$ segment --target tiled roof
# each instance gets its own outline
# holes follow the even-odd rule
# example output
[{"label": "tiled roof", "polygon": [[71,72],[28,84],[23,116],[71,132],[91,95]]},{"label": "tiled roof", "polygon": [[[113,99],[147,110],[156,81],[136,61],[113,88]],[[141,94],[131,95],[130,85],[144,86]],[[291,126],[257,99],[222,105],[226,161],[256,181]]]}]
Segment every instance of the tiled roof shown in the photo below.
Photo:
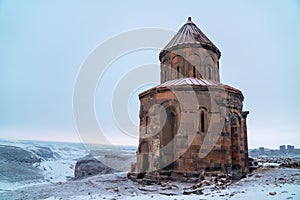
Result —
[{"label": "tiled roof", "polygon": [[215,81],[202,78],[196,78],[187,77],[183,78],[171,80],[170,80],[159,85],[155,87],[149,89],[139,94],[140,98],[156,90],[169,90],[181,88],[186,88],[184,87],[189,86],[194,89],[198,87],[200,87],[208,88],[222,89],[220,90],[235,92],[233,93],[237,93],[242,96],[241,97],[243,100],[243,95],[241,91],[233,87],[220,83]]},{"label": "tiled roof", "polygon": [[223,88],[232,90],[238,92],[240,92],[241,91],[237,89],[232,87],[215,81],[202,78],[195,78],[187,77],[185,78],[170,80],[161,84],[154,88],[170,87],[175,86],[182,86],[186,85],[197,86],[206,86],[219,87],[223,87]]},{"label": "tiled roof", "polygon": [[193,45],[214,51],[218,56],[219,57],[221,56],[221,52],[196,25],[191,21],[191,17],[189,17],[187,22],[183,25],[177,33],[171,40],[164,48],[160,53],[160,59],[164,56],[166,52],[171,51],[177,48],[182,45],[187,46],[191,46]]}]

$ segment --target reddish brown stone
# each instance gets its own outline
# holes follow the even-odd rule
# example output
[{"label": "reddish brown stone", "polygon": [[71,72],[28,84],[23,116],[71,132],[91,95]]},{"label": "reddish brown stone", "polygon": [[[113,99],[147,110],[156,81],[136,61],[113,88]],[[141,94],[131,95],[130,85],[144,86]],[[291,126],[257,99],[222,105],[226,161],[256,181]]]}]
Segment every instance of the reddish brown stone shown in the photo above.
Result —
[{"label": "reddish brown stone", "polygon": [[[164,172],[168,171],[175,176],[181,173],[177,178],[186,178],[182,173],[193,174],[200,174],[205,171],[210,173],[217,172],[238,177],[248,172],[248,151],[246,118],[249,112],[243,112],[243,95],[241,91],[232,87],[220,83],[219,66],[220,51],[204,34],[200,34],[197,26],[190,19],[179,31],[172,40],[160,54],[161,68],[161,84],[144,92],[139,95],[140,103],[140,131],[139,148],[137,154],[136,172],[146,172],[149,176],[153,173],[163,170]],[[149,115],[151,119],[149,124]]]}]

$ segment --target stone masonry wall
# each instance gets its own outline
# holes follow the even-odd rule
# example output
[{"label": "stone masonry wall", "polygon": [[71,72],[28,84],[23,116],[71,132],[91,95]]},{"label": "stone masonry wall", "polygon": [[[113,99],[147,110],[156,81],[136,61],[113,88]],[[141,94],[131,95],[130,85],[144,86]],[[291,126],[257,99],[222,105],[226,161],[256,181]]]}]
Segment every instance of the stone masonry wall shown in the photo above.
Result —
[{"label": "stone masonry wall", "polygon": [[[140,98],[141,103],[140,114],[140,142],[137,160],[137,172],[161,170],[165,168],[179,173],[192,173],[213,172],[217,171],[231,175],[234,171],[243,172],[247,172],[248,168],[246,163],[248,151],[246,143],[247,139],[245,123],[245,119],[242,115],[242,99],[239,94],[227,91],[223,89],[210,89],[203,87],[177,87],[179,88],[153,90],[144,96]],[[162,114],[162,110],[170,107],[176,118],[174,138],[166,144],[163,145],[163,130],[164,124],[161,120],[166,116]],[[200,113],[203,111],[205,118],[205,125],[201,127]],[[204,132],[200,128],[205,128]]]},{"label": "stone masonry wall", "polygon": [[[185,77],[193,77],[210,79],[215,81],[220,82],[219,71],[219,62],[218,57],[213,51],[202,48],[198,48],[186,47],[187,48],[176,49],[173,51],[168,53],[162,58],[161,65],[161,83],[171,80],[180,78]],[[194,75],[194,71],[193,67],[195,67],[195,77]]]}]

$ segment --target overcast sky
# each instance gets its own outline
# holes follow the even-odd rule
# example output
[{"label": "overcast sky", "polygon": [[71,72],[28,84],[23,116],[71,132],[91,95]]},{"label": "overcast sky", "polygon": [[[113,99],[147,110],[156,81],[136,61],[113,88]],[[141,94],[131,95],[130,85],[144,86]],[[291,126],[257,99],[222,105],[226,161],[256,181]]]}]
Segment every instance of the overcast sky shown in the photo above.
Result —
[{"label": "overcast sky", "polygon": [[[262,146],[276,148],[281,144],[293,144],[300,148],[300,108],[299,91],[300,81],[299,77],[300,57],[300,1],[295,0],[237,1],[139,1],[48,1],[28,0],[24,1],[10,0],[0,0],[0,138],[69,141],[80,141],[80,137],[76,131],[72,109],[72,96],[75,80],[82,64],[96,47],[110,38],[131,30],[148,27],[155,27],[176,31],[184,24],[189,16],[222,52],[220,63],[222,82],[242,90],[245,97],[244,110],[249,110],[248,123],[249,148]],[[137,139],[122,133],[116,125],[111,111],[110,100],[117,83],[124,74],[137,66],[153,64],[159,67],[158,50],[143,50],[123,56],[111,64],[111,71],[107,71],[103,79],[106,83],[105,87],[98,87],[95,99],[96,115],[105,133],[112,143],[137,145]],[[139,103],[136,95],[143,89],[140,88],[132,92],[128,107],[130,120],[138,127],[138,117]]]}]

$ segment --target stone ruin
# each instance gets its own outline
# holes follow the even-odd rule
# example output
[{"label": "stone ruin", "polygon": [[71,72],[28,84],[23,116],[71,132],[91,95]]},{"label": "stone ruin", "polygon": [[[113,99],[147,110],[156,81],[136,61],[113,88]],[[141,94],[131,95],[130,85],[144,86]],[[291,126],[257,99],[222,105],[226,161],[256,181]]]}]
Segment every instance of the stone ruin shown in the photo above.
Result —
[{"label": "stone ruin", "polygon": [[139,144],[137,154],[137,163],[132,164],[132,171],[129,176],[137,178],[146,178],[154,180],[166,179],[171,180],[198,180],[208,175],[221,174],[234,179],[239,179],[243,177],[249,172],[246,117],[250,112],[242,110],[244,97],[241,91],[220,82],[220,71],[219,60],[221,56],[221,52],[193,22],[189,16],[188,20],[160,53],[159,55],[161,74],[161,84],[139,94],[140,104],[140,127]]}]

